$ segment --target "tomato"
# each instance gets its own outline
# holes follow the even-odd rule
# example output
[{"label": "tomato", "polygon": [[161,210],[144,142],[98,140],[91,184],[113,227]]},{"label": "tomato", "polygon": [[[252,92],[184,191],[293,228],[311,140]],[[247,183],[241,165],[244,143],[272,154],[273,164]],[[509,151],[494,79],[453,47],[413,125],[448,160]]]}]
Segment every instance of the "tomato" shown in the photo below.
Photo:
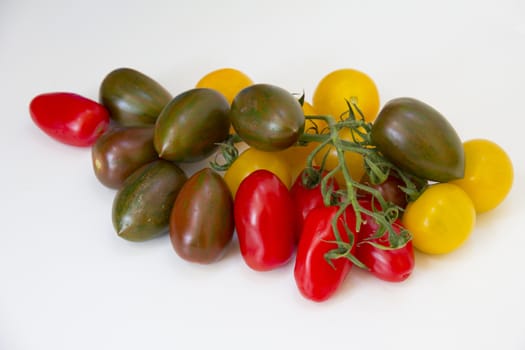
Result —
[{"label": "tomato", "polygon": [[371,134],[371,140],[381,153],[400,168],[418,177],[439,182],[446,182],[463,177],[464,171],[464,153],[461,140],[452,126],[438,111],[421,101],[411,98],[398,98],[390,101],[383,107],[372,127]]},{"label": "tomato", "polygon": [[125,126],[136,126],[153,125],[161,111],[168,103],[172,99],[172,95],[162,86],[156,81],[140,72],[130,68],[119,68],[112,71],[104,77],[99,90],[100,100],[103,105],[107,107],[110,112],[111,119],[115,120],[119,124]]},{"label": "tomato", "polygon": [[105,107],[96,102],[77,94],[66,92],[53,92],[38,95],[31,100],[29,108],[31,117],[34,123],[49,136],[58,141],[70,145],[83,147],[92,145],[97,139],[101,135],[106,131],[109,125],[109,114]]},{"label": "tomato", "polygon": [[229,134],[229,106],[224,96],[215,90],[204,88],[199,88],[186,91],[178,95],[168,103],[159,115],[155,125],[154,142],[155,148],[161,158],[176,162],[193,162],[202,160],[212,154],[217,148],[217,144],[225,140]]},{"label": "tomato", "polygon": [[[362,155],[356,152],[349,151],[345,151],[344,156],[345,163],[349,171],[351,176],[355,181],[359,181],[365,173],[365,168],[364,159]],[[332,146],[328,145],[322,148],[315,156],[315,161],[317,165],[321,165],[324,160],[324,169],[331,170],[338,166],[339,160],[336,148]],[[360,137],[356,134],[353,135],[352,131],[348,128],[342,128],[338,133],[340,140],[353,142],[354,136],[358,141]],[[346,186],[342,172],[338,172],[335,176],[341,188]]]},{"label": "tomato", "polygon": [[126,178],[137,169],[143,165],[156,160],[158,156],[153,144],[153,126],[145,126],[143,127],[127,127],[117,128],[110,130],[101,136],[95,143],[92,148],[92,163],[95,174],[98,180],[107,187],[118,189],[122,186]]},{"label": "tomato", "polygon": [[[411,274],[415,265],[415,260],[412,241],[408,241],[403,247],[394,249],[382,249],[367,242],[379,244],[386,247],[390,247],[390,243],[387,232],[382,236],[378,238],[374,238],[380,226],[370,215],[362,214],[363,219],[358,236],[358,241],[356,251],[356,256],[369,270],[374,275],[380,279],[391,282],[400,282],[406,280]],[[404,227],[400,220],[396,220],[392,226],[398,235]],[[370,200],[360,200],[359,204],[364,208],[371,211],[372,207]]]},{"label": "tomato", "polygon": [[209,168],[204,168],[196,173],[187,180],[176,197],[170,216],[170,239],[175,252],[182,258],[188,261],[206,264],[215,262],[221,258],[233,236],[234,229],[233,208],[233,200],[230,192],[222,177]]},{"label": "tomato", "polygon": [[300,103],[291,93],[279,87],[267,84],[256,84],[243,89],[234,99],[231,106],[230,119],[236,133],[250,146],[265,151],[276,151],[285,149],[295,144],[303,132],[305,120]]},{"label": "tomato", "polygon": [[[298,234],[296,239],[298,242],[303,228],[304,222],[308,214],[312,209],[325,206],[321,188],[321,175],[317,172],[309,176],[307,171],[303,170],[290,188],[290,193],[294,202],[295,219],[298,226],[297,233]],[[332,190],[338,190],[339,187],[335,181],[329,181],[329,186],[332,186]],[[303,181],[304,176],[308,179],[305,185]]]},{"label": "tomato", "polygon": [[322,78],[318,84],[313,95],[313,105],[316,111],[323,115],[329,115],[333,117],[337,120],[342,114],[348,112],[348,108],[347,101],[356,103],[363,114],[366,121],[372,122],[376,117],[379,109],[380,102],[378,90],[374,81],[365,73],[355,69],[346,68],[333,71]]},{"label": "tomato", "polygon": [[258,170],[249,175],[240,185],[234,200],[234,216],[240,249],[243,259],[250,268],[259,271],[268,271],[282,266],[290,262],[295,246],[295,222],[293,218],[293,203],[287,187],[281,182],[277,176],[266,170]]},{"label": "tomato", "polygon": [[230,68],[222,68],[210,72],[201,78],[197,83],[195,87],[198,88],[210,88],[218,91],[226,98],[229,104],[231,104],[235,96],[244,88],[253,84],[253,80],[244,73],[236,69]]},{"label": "tomato", "polygon": [[[307,216],[297,249],[296,258],[294,269],[294,276],[296,284],[300,292],[305,298],[317,302],[321,302],[327,300],[336,292],[343,282],[350,271],[353,265],[350,260],[345,257],[341,257],[336,259],[331,259],[331,266],[324,256],[329,252],[339,247],[334,242],[336,238],[333,231],[332,222],[338,210],[334,205],[329,207],[318,207],[312,210]],[[336,223],[342,240],[349,244],[349,239],[345,233],[343,217],[342,215]],[[352,228],[355,227],[355,216],[352,209],[346,215],[348,227]],[[350,251],[355,252],[355,243]]]},{"label": "tomato", "polygon": [[499,205],[506,197],[512,188],[513,178],[513,168],[512,161],[504,150],[498,145],[490,140],[480,139],[475,139],[464,142],[465,162],[465,173],[462,179],[452,181],[452,183],[461,187],[469,196],[472,200],[477,213],[482,213],[493,209]]},{"label": "tomato", "polygon": [[450,252],[458,248],[467,240],[474,228],[476,220],[476,214],[474,206],[466,192],[456,185],[447,183],[440,183],[429,186],[415,201],[408,204],[401,220],[405,226],[412,234],[414,247],[425,253],[434,254],[441,254]]},{"label": "tomato", "polygon": [[[383,197],[387,201],[395,204],[401,208],[405,208],[407,204],[407,197],[406,193],[402,189],[402,187],[406,186],[403,180],[402,181],[398,175],[396,175],[392,170],[386,180],[381,183],[377,184],[373,184],[366,172],[359,182],[377,190]],[[363,190],[360,189],[357,191],[358,195],[370,198],[371,194]]]},{"label": "tomato", "polygon": [[243,179],[256,170],[264,169],[276,174],[288,189],[291,185],[291,177],[290,170],[285,158],[284,158],[277,152],[265,152],[252,148],[248,148],[239,155],[239,156],[225,173],[224,178],[233,196],[235,197],[238,188]]},{"label": "tomato", "polygon": [[130,241],[146,241],[165,234],[169,231],[169,222],[172,206],[180,190],[187,179],[183,170],[175,164],[166,160],[158,159],[139,168],[130,175],[116,194],[113,202],[112,213],[113,225],[118,236]]}]

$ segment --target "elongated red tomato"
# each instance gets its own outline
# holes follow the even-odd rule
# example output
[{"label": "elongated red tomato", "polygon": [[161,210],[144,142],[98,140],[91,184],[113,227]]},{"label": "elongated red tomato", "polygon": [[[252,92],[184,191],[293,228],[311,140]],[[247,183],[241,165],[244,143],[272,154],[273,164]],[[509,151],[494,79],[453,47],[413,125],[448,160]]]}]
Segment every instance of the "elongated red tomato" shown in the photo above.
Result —
[{"label": "elongated red tomato", "polygon": [[246,177],[241,183],[237,191],[234,202],[234,216],[241,253],[244,260],[249,267],[258,271],[268,271],[284,265],[289,261],[293,253],[295,236],[295,221],[293,217],[293,204],[288,189],[276,175],[266,170],[257,170]]},{"label": "elongated red tomato", "polygon": [[[406,280],[411,274],[415,265],[415,259],[413,250],[412,241],[409,241],[404,247],[393,249],[381,249],[366,242],[376,243],[390,248],[390,244],[387,231],[383,236],[376,238],[372,238],[377,232],[380,226],[373,218],[363,213],[363,219],[358,236],[358,241],[356,251],[356,256],[369,270],[374,275],[380,279],[391,282],[400,282]],[[394,230],[399,234],[404,227],[400,220],[396,220],[393,225]],[[364,209],[372,210],[372,206],[370,200],[361,200],[360,204]]]},{"label": "elongated red tomato", "polygon": [[[336,238],[333,231],[332,222],[338,210],[336,206],[314,208],[308,215],[306,219],[297,250],[294,271],[295,282],[299,290],[304,297],[315,302],[321,302],[330,298],[337,290],[343,282],[353,265],[350,260],[344,257],[332,260],[333,266],[329,264],[325,258],[325,254],[339,247],[333,242]],[[342,216],[338,220],[338,230],[342,239],[346,242],[350,243],[345,232]],[[355,227],[355,214],[353,214],[353,210],[349,210],[346,215],[347,224],[349,228]],[[356,248],[354,244],[352,251]]]},{"label": "elongated red tomato", "polygon": [[92,145],[102,133],[106,131],[109,125],[109,113],[105,107],[94,101],[79,95],[67,92],[55,92],[38,95],[30,102],[30,112],[32,119],[36,125],[48,135],[58,141],[70,145],[83,147]]},{"label": "elongated red tomato", "polygon": [[[304,169],[299,175],[290,189],[290,192],[293,200],[296,220],[298,229],[296,231],[297,235],[296,240],[298,242],[303,228],[304,222],[308,214],[312,209],[325,206],[321,188],[321,178],[316,178],[314,174],[308,179],[306,185],[303,181],[303,177],[306,171]],[[336,181],[329,181],[329,186],[332,186],[333,191],[339,189]]]}]

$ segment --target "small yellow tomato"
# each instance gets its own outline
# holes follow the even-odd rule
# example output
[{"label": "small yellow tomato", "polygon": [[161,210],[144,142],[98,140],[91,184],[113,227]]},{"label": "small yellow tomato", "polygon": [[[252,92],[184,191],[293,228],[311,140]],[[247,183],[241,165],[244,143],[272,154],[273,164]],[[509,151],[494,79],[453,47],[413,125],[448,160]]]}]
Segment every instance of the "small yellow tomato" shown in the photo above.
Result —
[{"label": "small yellow tomato", "polygon": [[[346,101],[355,102],[363,114],[366,121],[372,122],[377,116],[380,104],[379,93],[375,83],[368,75],[358,70],[346,68],[333,71],[321,79],[316,88],[313,95],[313,105],[316,111],[323,115],[330,115],[337,120],[343,113],[348,112],[348,106]],[[357,113],[355,117],[360,117]]]},{"label": "small yellow tomato", "polygon": [[253,84],[253,80],[244,73],[236,69],[230,68],[221,68],[208,73],[199,80],[196,85],[196,88],[210,88],[218,91],[223,94],[230,104],[231,104],[235,96],[244,88]]},{"label": "small yellow tomato", "polygon": [[240,184],[248,175],[257,170],[264,169],[273,173],[290,189],[292,179],[289,166],[284,158],[277,152],[266,152],[258,150],[254,148],[248,148],[240,154],[230,167],[224,174],[224,178],[234,198]]},{"label": "small yellow tomato", "polygon": [[498,145],[491,141],[483,139],[475,139],[464,142],[465,166],[465,172],[463,178],[451,182],[462,188],[469,196],[473,202],[477,213],[485,212],[495,208],[504,200],[510,191],[513,183],[513,166],[510,158],[504,150]]},{"label": "small yellow tomato", "polygon": [[474,228],[476,220],[476,214],[474,206],[469,196],[458,186],[447,183],[440,183],[429,186],[415,201],[408,204],[401,220],[405,226],[412,234],[414,247],[425,253],[432,254],[441,254],[448,253],[456,249],[464,243],[470,235]]}]

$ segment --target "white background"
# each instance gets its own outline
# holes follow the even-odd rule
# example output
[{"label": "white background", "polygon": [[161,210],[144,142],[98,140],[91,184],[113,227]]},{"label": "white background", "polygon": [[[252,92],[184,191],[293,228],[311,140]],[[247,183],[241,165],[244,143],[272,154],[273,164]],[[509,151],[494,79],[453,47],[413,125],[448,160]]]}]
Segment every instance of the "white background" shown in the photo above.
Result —
[{"label": "white background", "polygon": [[[246,1],[235,0],[149,1],[1,0],[0,5],[0,161],[0,350],[65,349],[334,349],[525,349],[524,216],[524,160],[523,105],[525,90],[525,4],[522,0],[478,1],[431,1],[284,0]],[[506,201],[496,210],[478,217],[477,226],[468,242],[460,249],[446,256],[417,255],[417,266],[411,278],[402,284],[388,284],[355,269],[335,297],[319,305],[301,298],[293,279],[293,264],[273,272],[257,273],[245,266],[234,243],[224,260],[210,266],[192,265],[181,260],[174,252],[167,236],[141,244],[124,241],[115,235],[111,223],[111,208],[114,192],[98,183],[92,172],[90,150],[66,146],[50,139],[32,124],[28,111],[30,99],[41,92],[72,91],[97,100],[99,83],[108,72],[122,66],[133,67],[157,80],[174,94],[193,87],[200,77],[214,69],[229,66],[245,71],[256,82],[272,83],[293,91],[305,91],[308,101],[319,79],[331,70],[348,66],[365,71],[377,82],[383,103],[396,96],[414,96],[438,108],[455,126],[462,139],[489,138],[507,150],[515,165],[515,186]]]}]

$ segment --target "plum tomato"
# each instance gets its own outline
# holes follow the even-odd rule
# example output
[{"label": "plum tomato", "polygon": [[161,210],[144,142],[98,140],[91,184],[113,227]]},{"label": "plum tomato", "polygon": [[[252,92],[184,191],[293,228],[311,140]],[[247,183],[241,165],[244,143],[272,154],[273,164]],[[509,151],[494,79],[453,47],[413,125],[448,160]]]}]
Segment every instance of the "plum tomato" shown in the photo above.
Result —
[{"label": "plum tomato", "polygon": [[268,271],[282,266],[290,262],[295,246],[295,233],[296,227],[293,218],[293,203],[288,189],[276,175],[264,169],[253,172],[244,179],[240,185],[234,200],[234,217],[241,254],[247,265],[255,271]]},{"label": "plum tomato", "polygon": [[[380,226],[371,216],[363,213],[362,216],[363,220],[357,238],[356,258],[366,266],[371,273],[380,279],[391,282],[400,282],[406,280],[411,274],[415,265],[415,260],[412,242],[410,239],[405,246],[394,249],[383,249],[369,243],[374,243],[387,247],[391,247],[387,231],[379,238],[374,237],[377,233]],[[369,200],[359,200],[361,207],[372,212],[372,202]],[[399,219],[393,222],[392,226],[398,235],[404,227]]]},{"label": "plum tomato", "polygon": [[506,197],[511,189],[513,181],[513,167],[511,159],[501,147],[492,141],[483,139],[475,139],[464,142],[465,162],[465,173],[463,178],[450,182],[461,187],[469,196],[472,200],[477,213],[482,213],[493,209],[499,205]]},{"label": "plum tomato", "polygon": [[[304,223],[309,212],[315,208],[325,206],[321,188],[321,175],[317,170],[309,171],[305,169],[299,175],[289,190],[292,197],[294,206],[295,218],[298,227],[296,233],[298,234],[296,239],[298,242],[302,231]],[[336,181],[329,181],[328,184],[334,191],[340,189]],[[325,176],[326,172],[322,175]]]},{"label": "plum tomato", "polygon": [[95,175],[101,183],[110,188],[119,189],[123,184],[126,178],[137,169],[143,165],[156,160],[158,156],[153,144],[153,126],[148,126],[138,127],[123,127],[110,129],[99,138],[92,147],[92,163]]},{"label": "plum tomato", "polygon": [[113,70],[104,77],[99,90],[99,98],[102,104],[107,107],[110,112],[110,118],[122,126],[136,126],[153,125],[162,110],[168,102],[172,99],[172,95],[162,86],[158,82],[138,71],[130,68],[123,67]]},{"label": "plum tomato", "polygon": [[397,98],[387,102],[380,112],[372,127],[370,135],[372,142],[385,157],[402,169],[420,178],[440,182],[445,182],[464,177],[464,153],[462,143],[458,135],[447,119],[431,106],[421,101],[411,98]]},{"label": "plum tomato", "polygon": [[[407,194],[401,189],[406,185],[399,177],[392,170],[384,182],[374,185],[366,172],[360,181],[361,183],[377,190],[383,197],[386,201],[395,204],[401,208],[405,208],[407,204]],[[364,197],[371,198],[371,195],[367,192],[360,189],[356,192],[359,196]]]},{"label": "plum tomato", "polygon": [[204,264],[213,263],[222,257],[233,235],[234,230],[233,201],[231,194],[226,184],[221,176],[209,168],[204,168],[193,175],[185,182],[174,202],[170,217],[170,239],[175,252],[182,258],[188,261]]},{"label": "plum tomato", "polygon": [[440,183],[429,186],[415,201],[408,204],[402,217],[402,223],[412,233],[414,247],[422,252],[430,254],[442,254],[451,252],[458,248],[467,240],[474,228],[476,220],[476,214],[474,205],[466,192],[456,185],[448,183]]},{"label": "plum tomato", "polygon": [[[305,298],[317,302],[326,301],[338,290],[353,266],[352,262],[345,257],[331,259],[327,257],[327,253],[338,249],[332,223],[337,213],[339,208],[335,206],[313,208],[307,216],[297,249],[294,271],[294,278],[299,291]],[[349,228],[355,227],[355,215],[353,210],[349,210],[346,214],[337,218],[337,227],[341,238],[345,243],[350,243],[349,237],[346,235],[344,217]],[[354,254],[356,245],[354,241],[350,251]]]},{"label": "plum tomato", "polygon": [[91,146],[97,139],[101,135],[106,131],[109,125],[109,112],[105,107],[94,101],[80,95],[68,92],[52,92],[39,95],[33,98],[29,107],[31,118],[36,125],[49,136],[56,140],[65,144],[82,147]]},{"label": "plum tomato", "polygon": [[303,132],[305,123],[303,111],[299,102],[291,93],[277,86],[266,84],[254,84],[240,91],[233,100],[231,107],[230,117],[233,128],[243,141],[252,147],[265,151],[274,151],[283,150],[295,144]]}]

